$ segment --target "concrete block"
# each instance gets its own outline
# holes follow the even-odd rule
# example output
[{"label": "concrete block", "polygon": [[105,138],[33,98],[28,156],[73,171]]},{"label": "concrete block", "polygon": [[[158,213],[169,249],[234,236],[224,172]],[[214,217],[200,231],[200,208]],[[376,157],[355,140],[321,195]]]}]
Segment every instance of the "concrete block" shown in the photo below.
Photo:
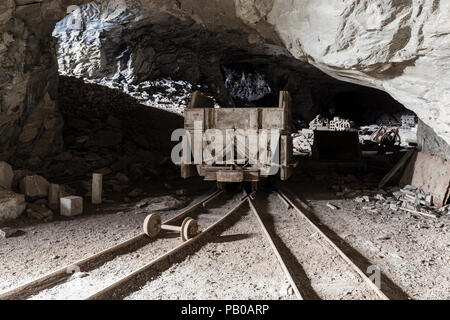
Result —
[{"label": "concrete block", "polygon": [[92,204],[97,205],[101,204],[102,202],[102,178],[104,176],[100,173],[95,173],[93,174],[92,183]]},{"label": "concrete block", "polygon": [[0,187],[2,187],[8,190],[11,190],[14,176],[14,173],[12,167],[7,163],[1,160],[0,165]]},{"label": "concrete block", "polygon": [[23,194],[28,198],[33,199],[45,198],[48,196],[49,188],[49,182],[41,176],[35,175],[33,176],[28,176],[22,179],[20,183],[20,189]]},{"label": "concrete block", "polygon": [[66,216],[68,217],[80,215],[83,213],[83,198],[78,196],[67,196],[69,197],[64,197],[60,198],[60,213],[62,216]]},{"label": "concrete block", "polygon": [[15,193],[11,191],[3,190],[0,193],[0,221],[12,220],[17,218],[23,213],[26,208],[25,195]]}]

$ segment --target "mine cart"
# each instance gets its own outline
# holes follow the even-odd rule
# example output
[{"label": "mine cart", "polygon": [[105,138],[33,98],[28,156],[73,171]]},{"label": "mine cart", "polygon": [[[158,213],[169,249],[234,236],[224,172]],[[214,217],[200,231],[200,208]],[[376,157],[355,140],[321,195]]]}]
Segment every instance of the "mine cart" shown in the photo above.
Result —
[{"label": "mine cart", "polygon": [[236,183],[249,182],[255,190],[260,179],[277,175],[282,180],[286,180],[291,176],[294,166],[292,153],[291,118],[292,106],[290,94],[286,91],[280,91],[279,107],[266,108],[254,107],[220,108],[214,106],[214,101],[198,92],[192,93],[190,104],[185,110],[185,133],[182,144],[181,174],[183,178],[191,177],[197,173],[207,181],[216,181],[220,189],[227,183]]}]

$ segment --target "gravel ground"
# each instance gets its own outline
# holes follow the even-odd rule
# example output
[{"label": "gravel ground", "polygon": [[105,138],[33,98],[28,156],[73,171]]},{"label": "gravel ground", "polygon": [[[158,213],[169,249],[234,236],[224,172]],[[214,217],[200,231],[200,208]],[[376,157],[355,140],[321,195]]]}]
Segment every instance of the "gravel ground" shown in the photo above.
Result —
[{"label": "gravel ground", "polygon": [[260,192],[257,202],[256,207],[271,234],[275,238],[275,243],[284,257],[287,264],[291,271],[297,286],[305,299],[349,300],[378,299],[378,297],[348,265],[329,244],[325,243],[321,237],[308,223],[305,219],[301,218],[295,210],[287,210],[286,205],[279,199],[276,192]]},{"label": "gravel ground", "polygon": [[[377,265],[382,271],[382,289],[390,298],[435,299],[450,299],[450,236],[449,217],[434,219],[413,216],[407,213],[382,210],[377,213],[362,210],[363,205],[351,199],[337,199],[325,183],[298,175],[283,185],[293,193],[307,201],[313,207],[313,214],[322,229],[365,271],[368,265]],[[247,214],[214,241],[203,246],[196,255],[190,256],[163,272],[140,291],[130,295],[128,299],[214,299],[290,299],[294,296],[285,296],[287,282],[253,215]],[[14,238],[2,239],[0,249],[0,291],[4,291],[130,238],[141,233],[141,224],[147,213],[137,209],[134,202],[124,204],[106,204],[98,210],[73,219],[60,218],[52,223],[36,223],[27,219],[19,220],[9,225],[23,230],[24,234]],[[284,253],[288,255],[291,267],[308,298],[337,299],[373,298],[363,288],[357,277],[344,268],[336,255],[319,243],[319,238],[290,211],[286,210],[279,199],[270,196],[259,204],[268,201],[267,207],[273,215],[275,232],[285,245]],[[102,280],[110,281],[137,267],[134,261],[143,262],[160,253],[163,248],[172,246],[174,239],[164,239],[166,244],[159,247],[154,246],[117,258],[121,268],[113,267],[112,261],[102,267]],[[68,282],[75,292],[92,290],[86,284],[87,279],[95,279],[95,272],[86,277]],[[211,189],[203,188],[200,193],[200,184],[190,182],[189,188],[194,189],[191,199],[196,200]],[[66,296],[48,292],[50,298],[82,297],[72,294],[71,288]],[[176,210],[162,213],[163,219],[176,215]],[[325,205],[330,202],[339,208],[334,211]]]},{"label": "gravel ground", "polygon": [[223,232],[214,240],[206,244],[194,255],[188,257],[180,263],[174,265],[147,284],[140,290],[130,295],[126,299],[134,300],[185,299],[242,299],[247,300],[262,299],[294,299],[294,295],[287,293],[288,282],[270,246],[262,233],[257,221],[247,206],[245,210],[241,210],[242,217],[229,228]]},{"label": "gravel ground", "polygon": [[[37,295],[31,298],[35,300],[50,299],[54,300],[69,299],[84,299],[90,296],[136,270],[144,266],[161,255],[181,244],[179,234],[175,232],[170,232],[166,233],[162,233],[151,242],[136,251],[118,256],[112,260],[107,262],[98,268],[86,273],[76,274],[67,282],[41,292]],[[223,213],[237,202],[240,196],[227,194],[210,202],[208,208],[189,215],[189,216],[198,220],[200,230],[205,228],[216,220],[220,218]]]},{"label": "gravel ground", "polygon": [[[362,209],[363,205],[351,199],[338,199],[319,182],[303,178],[296,181],[290,181],[285,187],[309,202],[322,228],[327,234],[339,239],[355,261],[366,260],[359,264],[366,267],[372,265],[377,266],[382,272],[381,278],[382,284],[381,288],[391,299],[450,299],[450,231],[450,217],[443,217],[436,219],[415,216],[401,211],[381,210],[376,214]],[[338,210],[333,210],[327,207],[327,202],[337,206]]]},{"label": "gravel ground", "polygon": [[[136,207],[137,198],[135,202],[119,204],[104,204],[97,209],[90,208],[81,216],[74,218],[64,218],[59,215],[55,221],[48,223],[39,223],[26,217],[12,222],[6,225],[22,230],[22,235],[12,238],[0,239],[0,292],[6,291],[44,275],[50,272],[115,245],[142,233],[142,223],[148,213]],[[211,185],[201,187],[197,184],[193,184],[189,187],[193,195],[192,201],[198,200],[212,190]],[[176,214],[177,210],[161,212],[162,220],[168,219]],[[156,190],[164,190],[163,185],[152,185],[150,188],[155,195],[161,195]]]}]

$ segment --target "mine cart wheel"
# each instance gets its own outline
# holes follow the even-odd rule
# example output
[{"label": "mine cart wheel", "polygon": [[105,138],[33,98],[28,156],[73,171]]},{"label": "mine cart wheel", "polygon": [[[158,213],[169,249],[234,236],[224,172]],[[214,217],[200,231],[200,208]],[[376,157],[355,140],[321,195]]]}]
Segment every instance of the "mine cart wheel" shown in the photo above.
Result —
[{"label": "mine cart wheel", "polygon": [[188,217],[183,222],[181,226],[181,230],[180,232],[183,243],[184,242],[194,237],[198,234],[198,224],[196,220]]},{"label": "mine cart wheel", "polygon": [[143,225],[143,230],[145,234],[151,238],[155,237],[160,233],[161,229],[161,218],[159,214],[155,213],[148,215],[145,219]]}]

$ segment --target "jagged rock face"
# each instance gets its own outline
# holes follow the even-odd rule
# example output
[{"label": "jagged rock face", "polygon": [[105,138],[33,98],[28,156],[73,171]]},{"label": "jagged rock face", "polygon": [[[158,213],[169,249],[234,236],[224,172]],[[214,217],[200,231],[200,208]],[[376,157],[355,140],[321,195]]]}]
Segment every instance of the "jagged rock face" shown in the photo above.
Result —
[{"label": "jagged rock face", "polygon": [[[147,77],[174,74],[196,81],[211,83],[223,102],[232,104],[226,90],[220,68],[221,64],[251,61],[255,64],[278,67],[269,71],[280,75],[269,80],[273,83],[280,83],[286,80],[286,68],[317,75],[305,62],[309,63],[335,78],[382,89],[413,111],[445,141],[450,144],[449,122],[450,62],[450,1],[400,0],[396,1],[372,0],[324,1],[310,0],[219,0],[132,0],[91,1],[81,0],[3,0],[0,4],[0,157],[7,160],[12,155],[37,164],[43,156],[55,154],[62,145],[61,133],[62,121],[57,105],[57,62],[54,48],[56,41],[50,36],[57,22],[66,15],[68,6],[91,2],[93,9],[87,19],[96,20],[95,7],[116,9],[104,11],[101,28],[115,31],[106,33],[97,28],[90,31],[91,38],[101,44],[101,51],[78,51],[81,61],[89,54],[92,67],[75,66],[74,71],[95,75],[102,70],[114,69],[114,74],[140,80]],[[306,101],[312,97],[307,92],[314,89],[314,84],[306,82],[307,89],[300,89],[298,95]],[[287,87],[300,88],[296,77],[290,74]],[[125,27],[113,27],[117,19],[131,22]],[[127,48],[116,47],[114,41],[120,38]],[[161,51],[154,39],[171,50]],[[62,63],[72,65],[72,62],[62,59]],[[75,48],[67,48],[68,52],[74,52]]]},{"label": "jagged rock face", "polygon": [[[67,1],[63,0],[56,1],[2,0],[0,4],[0,157],[6,161],[14,154],[13,165],[16,160],[22,159],[25,165],[29,160],[37,164],[41,161],[40,157],[54,154],[62,145],[62,119],[56,105],[58,80],[57,71],[57,64],[54,46],[55,42],[51,35],[55,23],[66,14]],[[69,1],[75,3],[78,1]]]},{"label": "jagged rock face", "polygon": [[251,26],[257,27],[260,22],[268,23],[272,25],[288,50],[297,58],[307,61],[336,78],[382,89],[413,111],[427,124],[431,126],[446,142],[450,144],[450,31],[450,2],[445,0],[424,1],[420,0],[377,1],[369,0],[354,1],[278,0],[265,0],[259,1],[237,0],[241,7],[240,16]]},{"label": "jagged rock face", "polygon": [[232,57],[244,55],[249,47],[247,40],[248,33],[237,29],[233,32],[216,32],[198,24],[190,17],[180,18],[167,13],[146,8],[134,1],[114,1],[87,4],[74,11],[56,25],[53,35],[58,38],[58,57],[60,73],[90,79],[100,79],[104,78],[117,80],[132,84],[160,78],[173,78],[185,80],[192,84],[207,83],[211,91],[222,105],[233,106],[233,102],[226,89],[220,67],[221,61],[233,59]]},{"label": "jagged rock face", "polygon": [[[258,44],[248,42],[252,31],[244,28],[236,31],[214,31],[195,23],[193,19],[176,16],[141,8],[133,2],[112,2],[114,3],[88,4],[80,7],[58,23],[53,34],[58,40],[58,55],[60,74],[93,80],[102,84],[118,88],[130,94],[148,105],[154,105],[151,100],[159,100],[143,83],[162,78],[168,78],[187,81],[193,90],[198,85],[217,100],[221,106],[245,105],[274,106],[278,104],[278,90],[287,90],[292,92],[296,115],[308,121],[318,112],[328,112],[328,108],[320,108],[321,105],[330,105],[334,96],[339,93],[355,91],[356,86],[337,81],[307,64],[296,59],[282,47],[262,42]],[[171,108],[179,113],[182,108]],[[172,100],[174,105],[180,102]],[[380,108],[381,113],[386,109]],[[161,87],[161,92],[166,91]]]}]

